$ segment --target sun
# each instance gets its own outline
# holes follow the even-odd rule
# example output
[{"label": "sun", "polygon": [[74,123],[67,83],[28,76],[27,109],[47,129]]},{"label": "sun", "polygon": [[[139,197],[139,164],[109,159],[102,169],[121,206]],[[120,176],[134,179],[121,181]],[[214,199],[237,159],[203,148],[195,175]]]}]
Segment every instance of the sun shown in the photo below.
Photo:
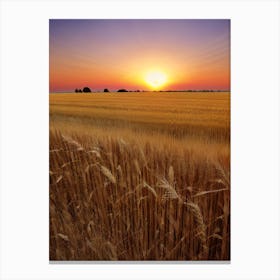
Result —
[{"label": "sun", "polygon": [[162,87],[167,81],[167,77],[165,73],[160,71],[149,71],[145,76],[145,80],[148,85],[154,89],[157,89]]}]

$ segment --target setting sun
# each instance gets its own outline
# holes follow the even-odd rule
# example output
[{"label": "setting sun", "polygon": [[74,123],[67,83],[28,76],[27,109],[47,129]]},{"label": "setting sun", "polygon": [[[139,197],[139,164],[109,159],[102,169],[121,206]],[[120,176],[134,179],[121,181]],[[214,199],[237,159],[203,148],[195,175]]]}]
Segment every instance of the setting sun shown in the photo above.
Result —
[{"label": "setting sun", "polygon": [[146,83],[151,87],[155,89],[162,87],[167,81],[167,77],[165,73],[158,71],[151,71],[146,74],[145,79]]}]

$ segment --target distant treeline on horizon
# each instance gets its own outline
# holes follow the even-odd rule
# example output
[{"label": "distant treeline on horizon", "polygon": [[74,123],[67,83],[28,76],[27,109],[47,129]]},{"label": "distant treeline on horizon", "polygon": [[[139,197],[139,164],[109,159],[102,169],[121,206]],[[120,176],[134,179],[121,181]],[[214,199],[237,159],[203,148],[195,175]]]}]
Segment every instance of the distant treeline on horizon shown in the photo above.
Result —
[{"label": "distant treeline on horizon", "polygon": [[107,93],[130,92],[171,92],[230,92],[230,90],[223,90],[207,89],[189,90],[191,89],[185,90],[144,90],[125,90],[127,89],[111,90],[111,91],[108,89],[107,88],[103,90],[97,90],[91,91],[90,87],[85,90],[84,88],[83,90],[79,89],[75,89],[74,91],[70,91],[50,92],[51,93],[72,93],[70,92],[77,93]]}]

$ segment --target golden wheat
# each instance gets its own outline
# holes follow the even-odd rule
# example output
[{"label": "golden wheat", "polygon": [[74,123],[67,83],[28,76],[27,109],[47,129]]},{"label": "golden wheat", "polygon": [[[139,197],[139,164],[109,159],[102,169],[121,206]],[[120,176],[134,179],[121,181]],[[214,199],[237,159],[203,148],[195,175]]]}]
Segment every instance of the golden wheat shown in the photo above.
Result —
[{"label": "golden wheat", "polygon": [[228,95],[214,92],[212,101],[210,94],[193,94],[173,93],[151,94],[121,95],[114,94],[104,95],[50,95],[50,260],[230,260],[230,191],[229,108]]}]

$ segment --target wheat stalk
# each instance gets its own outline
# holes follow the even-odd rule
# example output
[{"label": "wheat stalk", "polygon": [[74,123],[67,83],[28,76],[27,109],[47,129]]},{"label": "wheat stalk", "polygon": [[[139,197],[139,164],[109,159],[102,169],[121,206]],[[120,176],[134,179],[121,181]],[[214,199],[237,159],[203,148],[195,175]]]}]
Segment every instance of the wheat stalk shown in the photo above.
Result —
[{"label": "wheat stalk", "polygon": [[139,175],[141,175],[141,170],[138,162],[137,159],[134,159],[134,163],[136,170]]},{"label": "wheat stalk", "polygon": [[148,189],[154,196],[156,198],[157,198],[157,194],[155,190],[148,184],[144,181],[143,186],[144,187]]},{"label": "wheat stalk", "polygon": [[68,136],[66,136],[62,134],[62,138],[69,144],[70,144],[74,145],[77,149],[77,151],[81,151],[84,150],[84,149],[80,143],[79,143],[75,140]]},{"label": "wheat stalk", "polygon": [[169,168],[168,177],[170,184],[173,184],[174,182],[174,170],[172,164]]},{"label": "wheat stalk", "polygon": [[196,197],[212,193],[215,193],[223,191],[227,191],[230,189],[226,188],[221,189],[208,191],[202,191],[192,196],[192,197]]},{"label": "wheat stalk", "polygon": [[115,177],[111,172],[106,166],[100,165],[100,169],[103,174],[104,175],[108,178],[111,183],[116,184],[116,182],[117,182]]},{"label": "wheat stalk", "polygon": [[67,235],[61,234],[63,233],[59,233],[56,235],[65,241],[69,241],[68,242],[70,241]]},{"label": "wheat stalk", "polygon": [[201,211],[198,205],[192,202],[184,202],[184,204],[187,208],[193,215],[196,225],[197,223],[197,228],[198,234],[202,243],[202,254],[204,258],[206,256],[208,252],[207,239],[206,228]]},{"label": "wheat stalk", "polygon": [[183,202],[182,198],[179,195],[176,191],[174,187],[164,178],[162,179],[161,179],[159,184],[158,187],[162,188],[166,191],[165,192],[162,198],[163,201],[170,199],[178,199],[179,203],[182,204]]}]

